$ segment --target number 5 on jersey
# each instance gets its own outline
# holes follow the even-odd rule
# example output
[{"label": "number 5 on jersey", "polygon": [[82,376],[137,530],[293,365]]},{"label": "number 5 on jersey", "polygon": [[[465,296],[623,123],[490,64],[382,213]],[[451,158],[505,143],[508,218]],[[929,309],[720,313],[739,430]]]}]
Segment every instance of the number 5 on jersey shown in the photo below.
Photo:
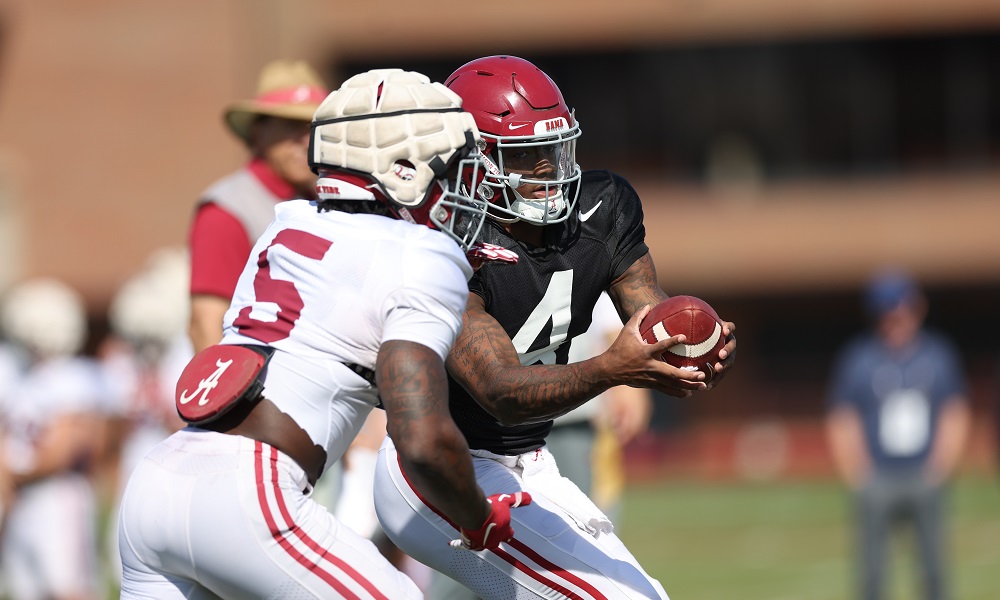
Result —
[{"label": "number 5 on jersey", "polygon": [[[257,261],[258,270],[254,279],[255,302],[253,306],[246,306],[239,313],[233,324],[242,334],[268,344],[288,337],[300,315],[304,304],[298,291],[291,281],[273,278],[269,254],[273,248],[279,245],[296,254],[310,259],[321,260],[332,245],[332,241],[298,230],[286,229],[279,232],[268,246],[260,254]],[[254,315],[273,312],[274,320],[261,320]]]}]

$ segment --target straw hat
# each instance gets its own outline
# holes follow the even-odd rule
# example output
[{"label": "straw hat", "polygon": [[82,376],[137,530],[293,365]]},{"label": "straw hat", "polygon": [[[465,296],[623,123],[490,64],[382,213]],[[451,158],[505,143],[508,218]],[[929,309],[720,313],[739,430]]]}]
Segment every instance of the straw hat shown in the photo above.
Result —
[{"label": "straw hat", "polygon": [[329,93],[321,79],[311,67],[303,61],[288,61],[278,60],[266,64],[259,75],[256,94],[253,99],[233,102],[225,108],[224,119],[229,128],[244,141],[248,142],[251,125],[257,117],[264,115],[306,121],[310,121],[315,111]]}]

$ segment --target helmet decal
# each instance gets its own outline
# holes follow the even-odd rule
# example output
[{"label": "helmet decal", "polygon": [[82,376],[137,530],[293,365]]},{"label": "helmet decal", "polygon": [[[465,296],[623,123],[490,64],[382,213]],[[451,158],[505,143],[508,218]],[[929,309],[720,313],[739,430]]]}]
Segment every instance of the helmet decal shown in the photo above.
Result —
[{"label": "helmet decal", "polygon": [[400,162],[395,162],[393,171],[396,176],[402,180],[407,182],[412,181],[416,176],[416,169],[411,165],[404,164]]},{"label": "helmet decal", "polygon": [[534,135],[542,135],[549,134],[553,132],[564,131],[569,130],[569,126],[567,120],[563,117],[560,116],[555,118],[537,122],[534,127]]}]

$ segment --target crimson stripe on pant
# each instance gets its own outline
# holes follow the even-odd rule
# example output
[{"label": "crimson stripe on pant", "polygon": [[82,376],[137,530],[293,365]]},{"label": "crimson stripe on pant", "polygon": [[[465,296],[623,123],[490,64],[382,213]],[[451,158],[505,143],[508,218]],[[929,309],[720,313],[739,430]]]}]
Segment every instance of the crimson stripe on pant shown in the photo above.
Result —
[{"label": "crimson stripe on pant", "polygon": [[[389,600],[380,593],[376,586],[343,560],[333,555],[305,533],[292,519],[286,505],[279,485],[277,468],[278,450],[269,446],[269,455],[267,459],[271,467],[271,478],[269,482],[265,480],[263,470],[265,459],[263,455],[264,444],[256,440],[255,445],[255,470],[259,503],[264,517],[272,536],[285,551],[299,563],[315,574],[346,598],[352,600],[361,600],[332,574],[325,570],[317,561],[309,559],[293,546],[286,536],[291,532],[311,550],[352,579],[356,583],[362,586],[376,600]],[[271,486],[274,492],[278,510],[288,527],[289,532],[283,533],[279,527],[268,503],[265,490],[267,485]]]},{"label": "crimson stripe on pant", "polygon": [[[590,583],[546,559],[537,552],[524,543],[512,537],[509,543],[511,547],[516,549],[544,568],[546,572],[551,573],[580,588],[590,595],[593,600],[608,600],[605,596]],[[489,551],[538,582],[562,594],[571,600],[586,600],[586,599],[556,582],[545,577],[542,573],[525,564],[509,553],[499,547]],[[458,526],[436,507],[427,501],[412,484],[403,469],[397,452],[397,462],[399,470],[407,484],[421,502],[458,531]]]}]

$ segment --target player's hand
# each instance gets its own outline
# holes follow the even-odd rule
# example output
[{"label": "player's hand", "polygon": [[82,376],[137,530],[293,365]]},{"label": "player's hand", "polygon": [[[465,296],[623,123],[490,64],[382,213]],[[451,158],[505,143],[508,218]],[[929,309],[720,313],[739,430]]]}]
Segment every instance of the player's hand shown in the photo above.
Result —
[{"label": "player's hand", "polygon": [[462,548],[475,551],[490,549],[495,549],[500,543],[509,541],[515,535],[510,523],[510,509],[531,504],[531,495],[526,492],[518,492],[514,494],[495,494],[488,497],[487,501],[490,505],[490,513],[483,525],[475,531],[460,528],[461,539],[451,540],[450,545],[455,548]]},{"label": "player's hand", "polygon": [[686,370],[675,367],[663,361],[660,357],[670,347],[687,341],[685,335],[678,335],[653,343],[646,343],[639,332],[639,324],[652,308],[647,305],[634,313],[611,346],[600,358],[609,362],[605,366],[614,384],[654,389],[670,396],[685,398],[700,390],[706,389],[706,374],[696,370]]},{"label": "player's hand", "polygon": [[726,337],[726,345],[720,350],[719,355],[721,360],[710,366],[712,372],[707,380],[709,388],[714,387],[722,378],[735,362],[736,354],[736,342],[735,331],[736,327],[733,322],[723,322],[723,333]]}]

